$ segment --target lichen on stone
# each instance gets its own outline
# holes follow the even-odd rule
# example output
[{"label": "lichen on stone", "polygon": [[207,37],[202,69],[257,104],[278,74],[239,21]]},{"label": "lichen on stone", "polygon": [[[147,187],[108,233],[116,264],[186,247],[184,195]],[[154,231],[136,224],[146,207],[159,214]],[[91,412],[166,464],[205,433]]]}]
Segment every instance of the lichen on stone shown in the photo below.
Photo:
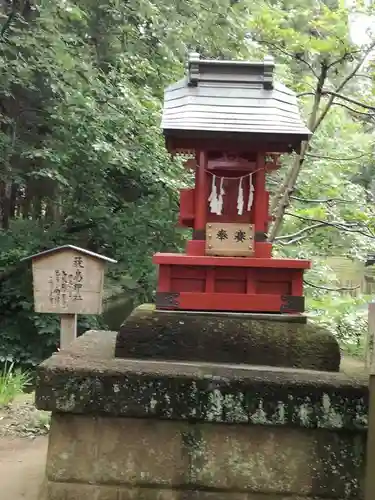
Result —
[{"label": "lichen on stone", "polygon": [[115,333],[104,336],[99,332],[88,332],[76,345],[77,354],[62,352],[39,366],[36,399],[39,409],[50,411],[99,414],[129,417],[147,417],[178,420],[271,426],[290,426],[308,428],[365,430],[367,425],[367,400],[368,396],[367,379],[363,381],[350,379],[344,374],[330,374],[278,369],[260,369],[243,365],[236,367],[223,364],[164,362],[150,362],[143,360],[119,360],[112,357]]},{"label": "lichen on stone", "polygon": [[116,339],[115,356],[121,358],[238,363],[247,363],[255,365],[286,367],[330,371],[338,371],[340,363],[340,351],[337,341],[330,332],[313,323],[296,322],[274,314],[261,319],[244,314],[204,314],[197,312],[161,312],[147,305],[136,308],[121,327]]}]

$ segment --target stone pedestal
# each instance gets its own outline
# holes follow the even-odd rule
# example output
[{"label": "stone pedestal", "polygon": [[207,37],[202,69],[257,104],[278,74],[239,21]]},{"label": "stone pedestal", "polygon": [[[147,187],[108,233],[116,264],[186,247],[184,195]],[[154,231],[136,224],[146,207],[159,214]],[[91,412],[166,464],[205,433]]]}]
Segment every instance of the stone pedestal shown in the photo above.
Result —
[{"label": "stone pedestal", "polygon": [[114,357],[116,332],[92,332],[85,334],[66,349],[53,356],[39,367],[36,396],[37,406],[52,413],[44,500],[339,500],[361,499],[367,415],[367,378],[353,377],[344,374],[282,368],[216,363],[122,359]]},{"label": "stone pedestal", "polygon": [[116,342],[115,356],[122,358],[164,360],[176,360],[258,365],[296,368],[327,371],[339,371],[340,361],[340,350],[337,341],[331,333],[315,324],[307,322],[306,317],[300,315],[224,313],[214,313],[159,311],[152,304],[145,304],[135,309],[120,329]]}]

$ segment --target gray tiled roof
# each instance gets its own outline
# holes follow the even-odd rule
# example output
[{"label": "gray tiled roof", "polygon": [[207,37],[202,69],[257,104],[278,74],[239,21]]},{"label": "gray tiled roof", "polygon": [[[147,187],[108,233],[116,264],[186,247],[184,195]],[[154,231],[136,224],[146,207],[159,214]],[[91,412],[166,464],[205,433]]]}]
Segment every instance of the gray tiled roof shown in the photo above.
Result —
[{"label": "gray tiled roof", "polygon": [[306,140],[311,134],[303,122],[299,111],[296,94],[280,83],[273,82],[273,74],[274,64],[272,58],[265,58],[264,62],[252,62],[200,60],[198,54],[193,54],[189,60],[187,77],[168,87],[165,92],[162,128],[166,135],[173,135],[173,131],[197,131],[260,134],[267,136],[286,135],[298,140]]}]

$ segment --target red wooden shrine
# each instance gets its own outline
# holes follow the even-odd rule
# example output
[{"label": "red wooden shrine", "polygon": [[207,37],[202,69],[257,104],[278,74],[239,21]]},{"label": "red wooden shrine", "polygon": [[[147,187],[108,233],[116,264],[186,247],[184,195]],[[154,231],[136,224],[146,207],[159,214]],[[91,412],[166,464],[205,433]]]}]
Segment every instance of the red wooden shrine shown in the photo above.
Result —
[{"label": "red wooden shrine", "polygon": [[269,194],[266,188],[266,174],[280,167],[280,154],[299,150],[301,142],[309,138],[310,133],[301,120],[295,95],[289,89],[273,81],[273,60],[267,57],[263,62],[243,62],[202,60],[195,53],[189,58],[188,77],[166,89],[162,126],[170,154],[189,154],[193,157],[185,165],[195,171],[195,188],[181,190],[179,225],[193,229],[193,239],[187,243],[186,254],[157,253],[153,260],[159,267],[156,307],[160,309],[275,313],[304,313],[303,273],[310,265],[310,261],[304,260],[272,258],[272,244],[266,240],[269,222]]}]

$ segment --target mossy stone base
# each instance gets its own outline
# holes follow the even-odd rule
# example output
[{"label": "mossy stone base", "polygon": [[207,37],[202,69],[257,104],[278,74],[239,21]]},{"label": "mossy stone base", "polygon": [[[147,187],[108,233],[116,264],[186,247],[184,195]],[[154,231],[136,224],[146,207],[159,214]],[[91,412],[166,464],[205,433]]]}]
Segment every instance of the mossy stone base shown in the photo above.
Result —
[{"label": "mossy stone base", "polygon": [[256,317],[243,314],[206,314],[191,312],[173,312],[157,311],[152,305],[146,304],[135,309],[130,316],[121,327],[116,340],[115,357],[122,358],[164,360],[197,361],[220,363],[243,364],[284,367],[337,372],[340,365],[340,350],[337,342],[330,332],[312,323],[307,323],[285,316],[263,316]]},{"label": "mossy stone base", "polygon": [[364,473],[366,433],[368,417],[368,376],[364,376],[282,368],[179,361],[156,361],[114,358],[116,332],[90,331],[37,367],[36,402],[38,408],[52,412],[46,473],[45,500],[331,500],[358,500],[363,498],[361,489]]},{"label": "mossy stone base", "polygon": [[157,361],[114,358],[116,332],[100,331],[90,331],[81,336],[69,346],[42,363],[37,369],[36,392],[36,404],[39,409],[52,412],[132,418],[183,420],[206,423],[212,423],[302,427],[354,432],[366,430],[368,417],[368,375],[359,372],[347,373],[344,365],[344,371],[336,373],[302,370],[287,368],[178,361]]}]

